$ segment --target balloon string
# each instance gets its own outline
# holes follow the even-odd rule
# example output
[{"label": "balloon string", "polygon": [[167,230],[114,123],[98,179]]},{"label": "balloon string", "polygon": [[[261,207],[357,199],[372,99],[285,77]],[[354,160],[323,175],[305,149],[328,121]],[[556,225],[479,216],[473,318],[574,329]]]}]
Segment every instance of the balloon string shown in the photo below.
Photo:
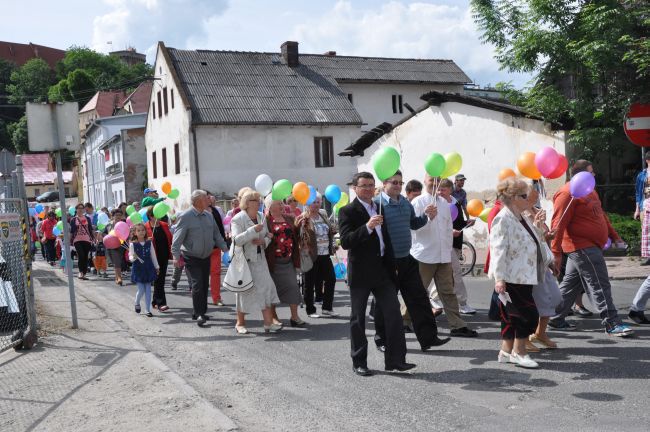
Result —
[{"label": "balloon string", "polygon": [[569,208],[574,200],[574,199],[573,195],[569,203],[565,209],[561,217],[556,224],[554,229],[558,229],[557,228],[561,222]]}]

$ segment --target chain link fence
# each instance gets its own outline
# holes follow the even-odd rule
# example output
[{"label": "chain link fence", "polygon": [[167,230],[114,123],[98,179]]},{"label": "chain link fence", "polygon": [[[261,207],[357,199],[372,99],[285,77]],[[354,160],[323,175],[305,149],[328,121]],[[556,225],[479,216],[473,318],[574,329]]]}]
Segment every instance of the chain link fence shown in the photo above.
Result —
[{"label": "chain link fence", "polygon": [[36,329],[34,299],[31,282],[30,234],[24,200],[17,198],[12,199],[0,199],[0,352],[10,348],[31,348],[36,340]]}]

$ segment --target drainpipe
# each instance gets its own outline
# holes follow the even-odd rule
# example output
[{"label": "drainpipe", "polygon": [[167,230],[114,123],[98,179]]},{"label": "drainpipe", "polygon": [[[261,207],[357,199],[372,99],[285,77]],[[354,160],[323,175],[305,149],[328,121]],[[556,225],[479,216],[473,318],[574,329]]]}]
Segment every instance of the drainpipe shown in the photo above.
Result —
[{"label": "drainpipe", "polygon": [[200,183],[199,162],[198,147],[197,145],[196,130],[194,126],[192,126],[193,147],[194,151],[195,174],[196,182],[196,189],[200,189],[201,188]]}]

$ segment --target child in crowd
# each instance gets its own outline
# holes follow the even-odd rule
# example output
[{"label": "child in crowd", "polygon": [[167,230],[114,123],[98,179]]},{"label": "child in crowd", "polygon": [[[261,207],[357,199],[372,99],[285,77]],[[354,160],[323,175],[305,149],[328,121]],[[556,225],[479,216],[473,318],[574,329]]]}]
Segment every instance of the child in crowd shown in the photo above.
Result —
[{"label": "child in crowd", "polygon": [[66,271],[66,263],[65,248],[63,247],[63,243],[64,239],[63,234],[59,234],[57,237],[56,242],[56,251],[57,255],[59,258],[59,262],[61,270],[65,273]]},{"label": "child in crowd", "polygon": [[106,253],[106,249],[103,242],[103,235],[100,231],[96,231],[95,236],[96,243],[95,245],[95,249],[94,266],[97,271],[97,275],[100,277],[108,278],[107,269]]},{"label": "child in crowd", "polygon": [[151,308],[151,283],[156,280],[159,269],[157,258],[151,240],[147,239],[147,232],[144,224],[139,223],[133,226],[133,233],[129,247],[129,261],[133,264],[131,274],[131,279],[137,286],[137,292],[135,300],[135,312],[140,314],[141,310],[140,304],[143,294],[145,297],[145,308],[147,317],[152,317]]}]

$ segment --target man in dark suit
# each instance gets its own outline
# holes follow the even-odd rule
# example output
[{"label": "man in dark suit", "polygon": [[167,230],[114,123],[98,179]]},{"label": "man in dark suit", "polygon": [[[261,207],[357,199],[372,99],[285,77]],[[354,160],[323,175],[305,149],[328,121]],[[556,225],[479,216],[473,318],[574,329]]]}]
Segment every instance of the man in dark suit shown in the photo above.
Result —
[{"label": "man in dark suit", "polygon": [[390,241],[381,215],[377,206],[372,200],[375,188],[374,176],[368,172],[361,172],[354,175],[352,185],[357,196],[351,203],[340,209],[339,219],[341,246],[348,251],[348,279],[350,288],[351,310],[350,322],[351,340],[351,354],[353,361],[353,369],[356,374],[363,376],[372,375],[367,366],[367,352],[368,344],[365,332],[365,317],[368,299],[371,292],[382,309],[385,331],[385,370],[391,372],[405,372],[416,366],[405,361],[406,345],[397,293],[395,267],[392,257]]}]

